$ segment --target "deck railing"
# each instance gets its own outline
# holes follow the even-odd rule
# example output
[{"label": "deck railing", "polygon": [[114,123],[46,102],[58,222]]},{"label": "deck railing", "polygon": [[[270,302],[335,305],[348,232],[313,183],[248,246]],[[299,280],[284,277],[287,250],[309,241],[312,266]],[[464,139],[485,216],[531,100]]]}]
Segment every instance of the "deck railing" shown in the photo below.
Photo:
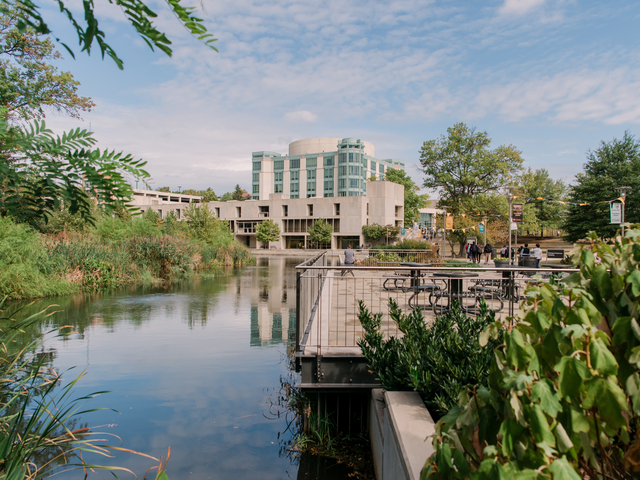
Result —
[{"label": "deck railing", "polygon": [[297,353],[319,355],[333,351],[346,353],[349,348],[355,349],[363,331],[358,318],[359,300],[363,303],[372,314],[382,314],[382,331],[387,336],[397,336],[402,335],[389,315],[389,299],[395,300],[401,309],[407,313],[414,307],[420,307],[427,322],[436,315],[446,312],[455,302],[469,315],[479,314],[482,302],[501,319],[514,316],[524,298],[524,292],[528,285],[549,282],[562,282],[562,277],[578,270],[569,268],[542,268],[538,269],[521,267],[499,268],[447,267],[435,265],[389,266],[327,266],[324,252],[298,267],[298,316]]}]

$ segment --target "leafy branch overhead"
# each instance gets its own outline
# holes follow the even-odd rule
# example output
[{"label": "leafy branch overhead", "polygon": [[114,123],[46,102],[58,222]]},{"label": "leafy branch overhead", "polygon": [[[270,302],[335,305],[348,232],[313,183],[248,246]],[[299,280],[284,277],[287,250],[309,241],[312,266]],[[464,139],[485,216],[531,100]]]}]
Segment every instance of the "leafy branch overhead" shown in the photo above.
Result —
[{"label": "leafy branch overhead", "polygon": [[[82,1],[84,22],[78,21],[63,0],[55,0],[60,12],[68,19],[76,33],[81,51],[85,51],[90,54],[95,41],[103,58],[107,55],[113,59],[119,68],[123,69],[123,63],[114,50],[106,41],[106,36],[104,31],[100,29],[99,20],[95,15],[93,1]],[[151,49],[157,48],[170,56],[172,55],[171,42],[164,32],[159,30],[154,22],[158,14],[141,0],[109,0],[110,4],[119,6],[125,17]],[[20,19],[17,24],[20,31],[25,32],[29,27],[39,34],[45,35],[54,34],[40,12],[40,7],[30,0],[23,0],[14,3],[6,0],[0,4],[0,12],[7,13],[16,8]],[[167,4],[173,13],[188,32],[211,49],[217,51],[213,44],[217,40],[207,30],[203,23],[203,19],[195,15],[196,9],[192,7],[184,7],[179,0],[166,0]],[[54,37],[57,42],[61,43],[70,54],[75,58],[73,50],[58,38]]]}]

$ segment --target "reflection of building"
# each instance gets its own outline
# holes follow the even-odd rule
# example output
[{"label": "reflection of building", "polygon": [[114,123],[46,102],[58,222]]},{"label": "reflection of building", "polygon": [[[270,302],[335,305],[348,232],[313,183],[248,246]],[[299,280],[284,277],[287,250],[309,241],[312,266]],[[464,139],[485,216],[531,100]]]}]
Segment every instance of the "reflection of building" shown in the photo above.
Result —
[{"label": "reflection of building", "polygon": [[255,269],[250,285],[240,285],[243,297],[248,295],[251,305],[250,321],[251,325],[250,346],[262,346],[286,343],[290,341],[295,341],[296,308],[296,284],[295,271],[291,268],[300,262],[280,257],[259,259],[260,268]]},{"label": "reflection of building", "polygon": [[269,200],[271,194],[282,194],[287,198],[334,197],[365,196],[367,189],[367,179],[374,177],[381,179],[388,168],[404,169],[404,162],[392,159],[378,159],[374,157],[375,149],[372,144],[353,138],[313,138],[294,142],[289,145],[289,154],[284,156],[275,152],[261,151],[252,153],[252,197],[257,200]]}]

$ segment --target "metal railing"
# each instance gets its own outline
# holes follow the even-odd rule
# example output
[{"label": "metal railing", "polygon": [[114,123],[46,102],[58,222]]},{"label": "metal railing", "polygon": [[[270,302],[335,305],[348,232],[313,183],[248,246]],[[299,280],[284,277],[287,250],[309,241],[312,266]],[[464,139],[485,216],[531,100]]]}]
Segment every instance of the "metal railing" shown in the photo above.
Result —
[{"label": "metal railing", "polygon": [[346,348],[357,348],[357,342],[364,333],[358,318],[360,300],[372,314],[382,314],[382,332],[387,336],[400,336],[400,332],[389,314],[389,300],[393,299],[406,314],[416,307],[420,308],[427,322],[452,308],[455,302],[469,316],[479,314],[483,303],[501,319],[514,316],[524,298],[524,292],[528,285],[549,282],[562,282],[562,277],[579,270],[568,268],[542,268],[538,269],[521,267],[497,268],[447,267],[430,265],[396,266],[327,266],[323,253],[297,267],[298,311],[297,351],[301,354],[321,354],[333,351],[347,353]]}]

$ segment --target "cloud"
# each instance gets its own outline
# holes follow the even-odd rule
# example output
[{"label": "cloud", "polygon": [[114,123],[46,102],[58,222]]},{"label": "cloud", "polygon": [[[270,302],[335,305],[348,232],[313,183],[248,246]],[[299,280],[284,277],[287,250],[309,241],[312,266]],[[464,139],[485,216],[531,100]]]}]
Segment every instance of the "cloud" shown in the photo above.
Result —
[{"label": "cloud", "polygon": [[306,122],[317,122],[318,116],[310,112],[305,110],[300,110],[302,111],[289,112],[284,115],[285,120],[295,122],[299,121]]},{"label": "cloud", "polygon": [[541,6],[547,1],[545,0],[505,0],[504,3],[499,10],[499,13],[505,15],[522,15],[529,12],[531,10]]}]

